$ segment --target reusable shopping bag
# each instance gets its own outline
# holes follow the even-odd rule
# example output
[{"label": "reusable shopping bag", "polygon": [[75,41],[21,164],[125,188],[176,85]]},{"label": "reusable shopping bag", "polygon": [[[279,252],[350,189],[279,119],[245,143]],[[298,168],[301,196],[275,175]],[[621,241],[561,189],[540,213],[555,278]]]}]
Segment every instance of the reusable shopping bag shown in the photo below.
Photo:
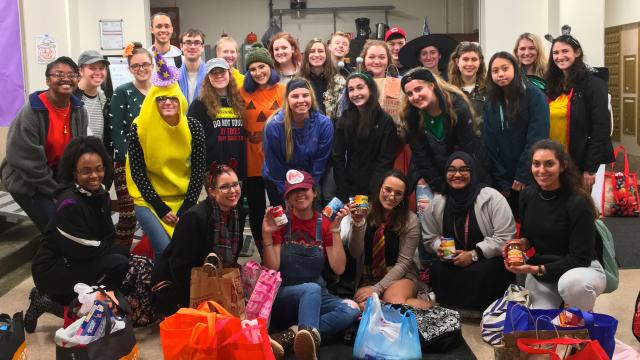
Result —
[{"label": "reusable shopping bag", "polygon": [[241,278],[239,269],[235,268],[223,268],[222,262],[215,253],[211,253],[205,258],[203,267],[192,268],[191,272],[190,291],[190,307],[196,308],[202,303],[209,300],[215,301],[219,303],[232,314],[239,317],[241,319],[245,319],[245,302]]},{"label": "reusable shopping bag", "polygon": [[637,217],[640,213],[640,199],[638,193],[638,189],[637,174],[630,172],[627,152],[623,146],[619,145],[614,150],[614,157],[617,159],[619,152],[623,150],[624,158],[624,163],[623,172],[617,172],[614,170],[615,162],[611,163],[609,170],[605,172],[604,186],[602,193],[602,206],[601,213],[605,216]]},{"label": "reusable shopping bag", "polygon": [[640,292],[639,290],[638,295],[635,304],[634,310],[634,314],[632,320],[632,332],[638,341],[640,341]]},{"label": "reusable shopping bag", "polygon": [[362,318],[359,325],[353,351],[354,358],[359,359],[422,359],[419,335],[416,318],[412,311],[406,311],[403,315],[400,309],[395,309],[388,305],[382,306],[377,293],[373,293],[367,300]]},{"label": "reusable shopping bag", "polygon": [[540,355],[549,355],[549,360],[559,360],[563,359],[570,360],[609,360],[610,358],[605,352],[597,340],[586,340],[566,338],[556,338],[547,340],[527,339],[517,339],[517,345],[521,352],[525,354]]},{"label": "reusable shopping bag", "polygon": [[26,359],[27,357],[25,338],[23,315],[22,311],[13,315],[13,317],[4,313],[0,314],[0,360],[11,360]]},{"label": "reusable shopping bag", "polygon": [[615,255],[615,248],[612,234],[603,221],[597,218],[595,222],[597,232],[596,237],[596,247],[598,259],[600,261],[604,271],[606,279],[606,285],[604,293],[610,293],[614,291],[618,288],[619,278],[618,264]]},{"label": "reusable shopping bag", "polygon": [[481,331],[481,335],[484,341],[492,345],[498,345],[502,340],[504,323],[506,315],[507,306],[509,301],[514,301],[529,307],[530,305],[530,295],[528,290],[521,286],[513,284],[510,284],[503,297],[499,298],[489,305],[482,315],[482,319],[480,325]]},{"label": "reusable shopping bag", "polygon": [[273,304],[282,280],[279,272],[260,265],[254,261],[250,261],[242,267],[242,277],[244,293],[247,300],[245,311],[246,311],[246,318],[250,320],[258,318],[264,318],[268,323]]}]

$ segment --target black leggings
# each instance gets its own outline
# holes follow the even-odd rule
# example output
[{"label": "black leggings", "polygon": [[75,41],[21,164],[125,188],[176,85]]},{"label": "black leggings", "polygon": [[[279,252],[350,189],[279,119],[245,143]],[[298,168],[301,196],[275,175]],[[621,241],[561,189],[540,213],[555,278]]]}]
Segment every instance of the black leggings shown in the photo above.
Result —
[{"label": "black leggings", "polygon": [[48,295],[55,301],[63,305],[67,305],[78,296],[73,289],[77,283],[84,283],[88,285],[103,285],[109,290],[115,290],[121,287],[123,280],[129,269],[129,260],[125,255],[113,253],[105,255],[91,260],[68,262],[63,258],[55,255],[32,265],[32,273],[35,284],[39,291]]},{"label": "black leggings", "polygon": [[265,188],[263,177],[247,177],[244,181],[243,190],[248,202],[249,208],[249,221],[252,235],[256,246],[262,258],[262,224],[266,207]]}]

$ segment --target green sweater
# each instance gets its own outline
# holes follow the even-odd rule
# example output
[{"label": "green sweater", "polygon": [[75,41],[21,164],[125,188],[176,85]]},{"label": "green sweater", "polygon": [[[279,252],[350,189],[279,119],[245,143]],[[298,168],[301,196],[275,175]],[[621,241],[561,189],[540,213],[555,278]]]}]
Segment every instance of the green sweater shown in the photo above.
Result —
[{"label": "green sweater", "polygon": [[127,150],[126,138],[132,122],[138,115],[143,101],[145,97],[133,84],[133,82],[128,82],[116,88],[111,100],[111,105],[109,113],[112,125],[111,130],[112,140],[114,147],[114,161],[120,163],[124,163]]}]

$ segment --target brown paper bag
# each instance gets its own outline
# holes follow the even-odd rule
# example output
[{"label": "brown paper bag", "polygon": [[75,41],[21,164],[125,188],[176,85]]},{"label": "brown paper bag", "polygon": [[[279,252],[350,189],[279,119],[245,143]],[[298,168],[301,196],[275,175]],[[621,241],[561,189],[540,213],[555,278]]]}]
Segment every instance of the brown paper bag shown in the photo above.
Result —
[{"label": "brown paper bag", "polygon": [[220,304],[232,314],[238,317],[242,320],[246,319],[244,294],[239,269],[235,268],[224,268],[221,261],[215,253],[211,253],[205,258],[203,267],[192,268],[191,272],[190,295],[190,308],[196,308],[204,301],[212,300]]}]

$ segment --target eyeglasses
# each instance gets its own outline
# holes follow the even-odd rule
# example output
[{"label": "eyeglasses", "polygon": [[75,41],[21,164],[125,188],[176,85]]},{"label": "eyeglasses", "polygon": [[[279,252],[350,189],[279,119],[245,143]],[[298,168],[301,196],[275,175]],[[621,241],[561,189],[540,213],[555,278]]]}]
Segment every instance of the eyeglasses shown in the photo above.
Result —
[{"label": "eyeglasses", "polygon": [[79,170],[76,171],[77,174],[83,176],[89,176],[93,174],[94,172],[98,174],[104,174],[105,170],[105,169],[103,166],[99,166],[94,169],[88,168],[83,168]]},{"label": "eyeglasses", "polygon": [[189,40],[186,40],[181,43],[187,46],[199,46],[203,45],[203,42],[198,40],[193,41]]},{"label": "eyeglasses", "polygon": [[241,183],[239,182],[234,182],[232,183],[220,185],[212,188],[220,190],[223,193],[229,193],[233,190],[236,190],[241,188]]},{"label": "eyeglasses", "polygon": [[171,96],[159,96],[155,99],[158,104],[166,103],[164,102],[168,101],[176,103],[179,101],[178,98],[179,97]]},{"label": "eyeglasses", "polygon": [[402,191],[395,191],[391,188],[387,186],[386,186],[382,188],[383,192],[386,196],[392,196],[395,198],[402,198],[404,194],[404,192]]},{"label": "eyeglasses", "polygon": [[451,167],[447,168],[447,172],[448,174],[455,175],[455,173],[459,173],[462,175],[469,174],[471,170],[469,167],[464,166],[459,168]]},{"label": "eyeglasses", "polygon": [[55,73],[51,73],[46,76],[51,77],[58,79],[59,80],[67,78],[71,80],[75,80],[79,78],[81,76],[77,73],[68,73],[59,72]]},{"label": "eyeglasses", "polygon": [[140,64],[134,64],[130,65],[130,69],[131,69],[135,71],[141,70],[139,69],[146,70],[153,66],[152,65],[151,63],[144,63]]}]

